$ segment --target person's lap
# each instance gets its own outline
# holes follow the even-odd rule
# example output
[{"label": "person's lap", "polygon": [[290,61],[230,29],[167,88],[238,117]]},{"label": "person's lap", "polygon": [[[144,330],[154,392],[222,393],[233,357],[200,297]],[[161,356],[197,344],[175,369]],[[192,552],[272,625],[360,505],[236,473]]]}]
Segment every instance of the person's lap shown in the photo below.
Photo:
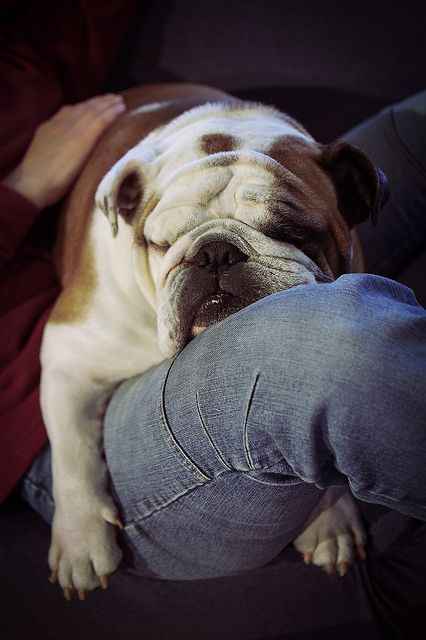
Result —
[{"label": "person's lap", "polygon": [[[422,472],[424,393],[421,386],[426,318],[407,289],[397,288],[391,281],[364,275],[342,277],[333,284],[298,288],[266,298],[213,327],[190,345],[173,361],[123,385],[110,404],[105,423],[105,448],[115,493],[124,509],[126,535],[154,574],[168,578],[196,578],[230,574],[266,564],[296,536],[322,493],[319,489],[349,485],[357,498],[393,507],[407,514],[426,520],[425,505],[420,504],[425,479]],[[407,404],[410,408],[410,421],[402,432]],[[395,451],[406,450],[395,465]]]},{"label": "person's lap", "polygon": [[[171,365],[169,361],[127,383],[114,395],[105,424],[105,449],[114,492],[125,518],[127,541],[144,559],[146,573],[170,578],[224,575],[260,566],[272,558],[293,538],[326,486],[349,484],[361,499],[394,506],[423,520],[425,506],[417,502],[418,467],[412,463],[410,479],[406,466],[400,467],[399,488],[406,487],[406,495],[372,484],[376,471],[390,474],[385,481],[394,482],[393,454],[407,441],[410,454],[423,451],[417,430],[420,398],[418,386],[421,337],[418,326],[419,308],[406,299],[407,291],[395,283],[368,276],[346,276],[335,284],[299,288],[267,298],[218,324],[187,346]],[[386,208],[386,233],[377,228],[383,240],[383,254],[374,265],[367,255],[369,268],[379,270],[389,251],[398,263],[399,247],[404,257],[418,250],[420,234],[425,233],[418,193],[420,171],[401,167],[401,157],[393,162],[394,147],[386,148],[383,125],[386,112],[344,137],[374,156],[380,152],[381,168],[390,174],[392,197]],[[47,447],[32,466],[23,486],[24,497],[49,521],[54,513],[50,490],[49,451]],[[411,408],[403,443],[383,436],[390,416],[403,421],[396,413]],[[331,419],[344,440],[331,443],[322,431]],[[356,430],[361,427],[377,440],[361,452]],[[392,377],[401,381],[396,396],[390,389]],[[389,343],[383,337],[384,313],[389,327]],[[364,468],[353,469],[353,460],[364,460]],[[388,459],[383,458],[383,444],[389,442]],[[367,361],[360,351],[371,345]],[[404,510],[404,505],[413,502],[416,511]],[[412,378],[401,378],[401,366]],[[394,402],[386,402],[382,395],[387,393]],[[358,478],[368,468],[370,476]],[[408,349],[407,338],[416,342]],[[340,451],[336,462],[333,447]]]},{"label": "person's lap", "polygon": [[[187,346],[173,361],[168,361],[123,384],[110,403],[104,426],[104,445],[115,497],[121,508],[127,542],[144,560],[146,574],[171,579],[189,579],[238,573],[267,563],[298,534],[325,487],[349,485],[355,495],[363,500],[393,507],[410,516],[426,519],[425,505],[420,501],[425,480],[423,454],[424,372],[426,317],[409,290],[389,280],[367,275],[347,275],[330,284],[298,287],[266,298],[217,324]],[[49,520],[52,515],[48,453],[32,467],[24,486]]]}]

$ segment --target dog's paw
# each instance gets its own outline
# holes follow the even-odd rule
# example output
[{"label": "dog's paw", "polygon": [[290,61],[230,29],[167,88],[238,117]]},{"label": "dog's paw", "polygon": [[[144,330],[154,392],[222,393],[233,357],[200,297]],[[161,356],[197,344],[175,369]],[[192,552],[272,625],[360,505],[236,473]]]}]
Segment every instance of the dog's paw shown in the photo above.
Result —
[{"label": "dog's paw", "polygon": [[336,571],[343,577],[352,563],[357,552],[362,559],[366,558],[365,546],[366,542],[366,534],[356,504],[349,493],[345,493],[333,503],[332,491],[325,494],[324,498],[311,515],[306,528],[293,542],[294,547],[301,553],[306,564],[313,564],[324,568],[327,573],[331,574]]},{"label": "dog's paw", "polygon": [[122,558],[122,552],[117,543],[116,539],[117,527],[123,527],[118,517],[113,503],[92,505],[86,511],[56,508],[52,528],[52,537],[48,560],[51,571],[50,582],[58,581],[67,600],[71,600],[73,593],[77,593],[80,600],[84,599],[87,592],[100,586],[105,589],[108,585],[108,576],[116,570]]}]

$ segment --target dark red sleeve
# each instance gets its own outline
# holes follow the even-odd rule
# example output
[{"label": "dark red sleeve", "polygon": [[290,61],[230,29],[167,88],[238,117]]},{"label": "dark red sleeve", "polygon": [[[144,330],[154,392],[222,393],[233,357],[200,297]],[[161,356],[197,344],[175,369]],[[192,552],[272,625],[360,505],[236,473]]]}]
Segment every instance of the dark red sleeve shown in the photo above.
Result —
[{"label": "dark red sleeve", "polygon": [[31,227],[40,213],[28,200],[4,185],[0,184],[0,501],[6,497],[20,479],[47,440],[39,405],[39,387],[40,371],[39,356],[42,334],[52,306],[60,290],[51,255],[37,243],[32,242]]},{"label": "dark red sleeve", "polygon": [[21,195],[4,184],[0,182],[0,260],[5,261],[12,260],[15,256],[19,247],[32,225],[39,215],[39,211],[31,202]]},{"label": "dark red sleeve", "polygon": [[[17,166],[38,125],[52,115],[63,103],[74,103],[100,92],[108,72],[140,3],[136,0],[56,0],[52,2],[22,2],[18,0],[7,0],[5,12],[1,6],[0,51],[0,177],[7,175]],[[35,241],[33,223],[38,216],[37,210],[25,199],[3,185],[0,189],[0,477],[0,501],[16,485],[47,439],[39,407],[39,352],[44,325],[60,289],[50,255]]]},{"label": "dark red sleeve", "polygon": [[[39,400],[39,380],[40,374],[39,355],[42,333],[50,312],[51,305],[57,294],[54,287],[30,300],[20,308],[12,310],[9,316],[0,318],[0,330],[4,340],[10,340],[15,348],[15,358],[10,358],[12,348],[1,354],[0,387],[0,503],[13,489],[25,473],[48,439],[41,414]],[[27,327],[23,326],[22,314],[27,314]],[[30,334],[25,335],[25,328],[29,330]]]}]

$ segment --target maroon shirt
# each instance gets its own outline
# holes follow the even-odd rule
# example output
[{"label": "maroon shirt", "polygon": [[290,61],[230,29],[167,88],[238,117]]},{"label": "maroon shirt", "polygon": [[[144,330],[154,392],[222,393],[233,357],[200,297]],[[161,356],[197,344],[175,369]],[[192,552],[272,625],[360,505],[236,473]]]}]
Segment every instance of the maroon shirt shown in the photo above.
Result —
[{"label": "maroon shirt", "polygon": [[47,440],[39,405],[39,382],[40,374],[39,353],[43,329],[49,315],[52,305],[60,290],[50,252],[39,240],[36,233],[28,233],[40,213],[28,200],[0,183],[0,402],[0,501],[6,497],[19,480]]},{"label": "maroon shirt", "polygon": [[[38,124],[50,117],[64,103],[75,103],[99,92],[140,3],[135,0],[85,0],[45,2],[23,2],[19,0],[8,0],[0,5],[0,179],[9,174],[19,162],[29,143]],[[41,214],[29,201],[0,183],[0,501],[12,490],[47,440],[39,406],[39,352],[43,328],[59,289],[49,249],[54,223],[47,212]]]}]

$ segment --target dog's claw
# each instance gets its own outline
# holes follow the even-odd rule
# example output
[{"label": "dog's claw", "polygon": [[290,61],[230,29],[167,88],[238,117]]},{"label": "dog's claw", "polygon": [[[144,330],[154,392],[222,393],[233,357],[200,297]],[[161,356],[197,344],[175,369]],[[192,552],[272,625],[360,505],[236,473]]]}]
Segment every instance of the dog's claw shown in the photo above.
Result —
[{"label": "dog's claw", "polygon": [[311,551],[308,551],[304,553],[303,556],[304,563],[308,565],[312,564],[313,554],[315,552]]},{"label": "dog's claw", "polygon": [[101,586],[104,590],[108,588],[108,576],[106,575],[101,575],[103,576],[99,576],[99,581]]},{"label": "dog's claw", "polygon": [[72,598],[72,589],[68,587],[64,587],[66,588],[63,588],[63,594],[65,599],[69,602],[71,602]]},{"label": "dog's claw", "polygon": [[78,597],[80,601],[84,601],[85,600],[85,596],[86,594],[84,589],[79,589],[78,592]]},{"label": "dog's claw", "polygon": [[364,545],[360,544],[358,545],[357,546],[357,550],[359,555],[362,560],[366,560],[367,559],[367,555],[366,550]]},{"label": "dog's claw", "polygon": [[323,567],[324,571],[329,575],[330,575],[334,574],[335,570],[335,566],[333,563],[329,563]]},{"label": "dog's claw", "polygon": [[52,584],[56,583],[57,579],[58,573],[56,570],[52,570],[52,571],[49,577],[49,582]]},{"label": "dog's claw", "polygon": [[345,576],[348,569],[348,562],[344,561],[343,561],[339,563],[337,568],[340,577],[344,577]]},{"label": "dog's claw", "polygon": [[124,525],[120,518],[119,517],[115,517],[113,521],[113,524],[117,526],[120,529],[124,529]]}]

